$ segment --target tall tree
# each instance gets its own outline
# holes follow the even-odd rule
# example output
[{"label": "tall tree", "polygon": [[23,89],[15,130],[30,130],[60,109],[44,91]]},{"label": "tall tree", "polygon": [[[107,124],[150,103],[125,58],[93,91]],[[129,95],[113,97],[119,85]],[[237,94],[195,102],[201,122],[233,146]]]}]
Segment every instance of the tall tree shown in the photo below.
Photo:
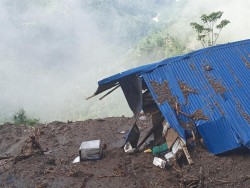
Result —
[{"label": "tall tree", "polygon": [[216,45],[217,40],[220,34],[222,29],[228,24],[230,23],[230,21],[225,19],[220,21],[219,25],[218,23],[217,25],[218,20],[222,18],[223,12],[221,11],[217,11],[219,12],[213,12],[210,14],[204,14],[200,17],[203,23],[204,24],[199,24],[195,22],[191,22],[190,25],[191,27],[195,29],[198,35],[197,38],[198,41],[200,41],[203,47],[207,47]]}]

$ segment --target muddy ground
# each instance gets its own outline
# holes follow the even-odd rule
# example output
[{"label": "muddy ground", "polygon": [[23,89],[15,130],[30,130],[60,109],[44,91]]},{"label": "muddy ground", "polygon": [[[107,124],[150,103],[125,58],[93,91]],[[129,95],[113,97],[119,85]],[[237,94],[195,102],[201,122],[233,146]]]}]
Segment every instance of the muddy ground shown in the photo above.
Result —
[{"label": "muddy ground", "polygon": [[[15,126],[11,124],[0,125],[0,187],[34,187],[38,188],[53,187],[113,187],[117,188],[130,187],[223,187],[249,187],[250,183],[250,152],[243,150],[219,156],[215,156],[211,154],[205,149],[198,145],[191,153],[194,165],[184,165],[180,168],[176,167],[168,166],[164,170],[157,167],[152,164],[153,156],[149,153],[140,152],[132,155],[125,154],[120,147],[124,142],[126,134],[121,134],[120,131],[128,131],[131,127],[133,123],[133,119],[124,117],[109,118],[65,123],[63,122],[54,122],[46,124],[36,125],[35,128],[24,126]],[[89,161],[73,164],[73,160],[78,156],[78,150],[81,142],[93,139],[101,139],[102,144],[105,146],[102,159],[97,161]],[[138,124],[142,137],[151,127],[150,120],[140,120]],[[38,130],[39,129],[37,136],[37,141],[41,147],[32,144],[30,137]]]}]

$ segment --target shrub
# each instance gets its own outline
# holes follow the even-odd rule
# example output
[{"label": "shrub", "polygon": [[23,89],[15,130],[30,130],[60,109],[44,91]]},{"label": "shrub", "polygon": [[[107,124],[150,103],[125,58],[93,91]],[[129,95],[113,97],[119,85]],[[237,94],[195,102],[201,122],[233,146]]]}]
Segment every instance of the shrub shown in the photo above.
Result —
[{"label": "shrub", "polygon": [[15,125],[19,125],[23,124],[25,125],[32,126],[38,123],[39,123],[39,119],[30,118],[26,116],[26,111],[25,113],[24,109],[19,110],[15,115],[14,113],[13,120]]}]

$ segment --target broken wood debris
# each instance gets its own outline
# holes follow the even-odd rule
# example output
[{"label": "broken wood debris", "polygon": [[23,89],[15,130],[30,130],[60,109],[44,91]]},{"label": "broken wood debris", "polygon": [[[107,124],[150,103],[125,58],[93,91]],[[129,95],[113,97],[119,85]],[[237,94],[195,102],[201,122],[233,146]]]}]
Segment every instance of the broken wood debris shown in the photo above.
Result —
[{"label": "broken wood debris", "polygon": [[193,161],[188,151],[186,146],[180,138],[180,142],[184,153],[187,160],[189,164],[193,164]]},{"label": "broken wood debris", "polygon": [[222,84],[221,82],[211,78],[212,77],[207,77],[210,85],[211,85],[215,92],[221,95],[225,93],[227,90]]},{"label": "broken wood debris", "polygon": [[178,101],[177,97],[172,95],[171,89],[170,89],[167,81],[165,79],[162,84],[160,84],[154,81],[151,81],[151,84],[154,89],[155,92],[157,96],[157,102],[159,102],[161,104],[165,103],[163,102],[168,102],[171,107],[174,108],[175,108],[176,101],[177,103]]},{"label": "broken wood debris", "polygon": [[[164,80],[162,84],[160,84],[154,81],[151,81],[151,83],[156,93],[158,102],[161,104],[166,101],[175,111],[176,109],[177,116],[179,112],[180,113],[194,120],[209,120],[209,118],[202,113],[204,112],[200,109],[196,111],[192,114],[191,115],[181,111],[180,108],[177,97],[172,95],[171,91],[168,85],[168,82]],[[197,93],[198,92],[190,88],[186,87],[186,90],[193,93]]]},{"label": "broken wood debris", "polygon": [[209,117],[208,117],[204,115],[202,109],[200,109],[196,110],[192,115],[191,113],[191,118],[194,120],[209,120]]},{"label": "broken wood debris", "polygon": [[185,104],[189,103],[188,102],[188,96],[191,94],[198,94],[198,91],[197,90],[192,88],[182,81],[178,81],[179,86],[185,99]]},{"label": "broken wood debris", "polygon": [[202,109],[200,109],[196,110],[193,114],[188,114],[183,112],[178,109],[175,109],[176,111],[194,120],[209,120],[209,117],[205,116],[203,113]]}]

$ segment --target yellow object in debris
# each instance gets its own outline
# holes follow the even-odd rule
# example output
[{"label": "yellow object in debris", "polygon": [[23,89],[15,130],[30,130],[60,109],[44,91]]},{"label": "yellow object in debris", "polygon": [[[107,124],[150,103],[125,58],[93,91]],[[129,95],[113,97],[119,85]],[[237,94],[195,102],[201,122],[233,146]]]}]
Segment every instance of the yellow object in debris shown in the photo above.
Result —
[{"label": "yellow object in debris", "polygon": [[150,148],[143,151],[146,153],[151,153],[152,151]]}]

